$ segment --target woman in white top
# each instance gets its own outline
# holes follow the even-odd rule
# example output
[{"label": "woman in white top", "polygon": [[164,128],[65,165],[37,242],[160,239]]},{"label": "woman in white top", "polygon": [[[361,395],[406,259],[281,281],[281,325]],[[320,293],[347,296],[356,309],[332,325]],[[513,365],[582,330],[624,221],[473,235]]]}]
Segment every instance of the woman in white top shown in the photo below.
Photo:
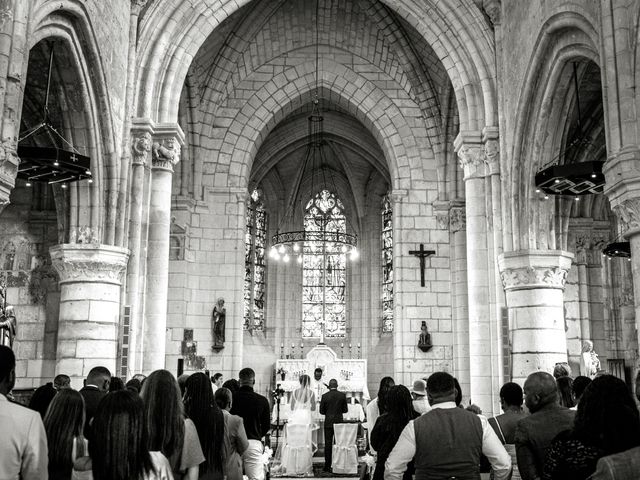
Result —
[{"label": "woman in white top", "polygon": [[147,445],[147,431],[143,414],[143,403],[139,396],[132,392],[124,390],[107,394],[101,401],[92,425],[93,436],[89,449],[90,457],[82,457],[75,462],[72,479],[77,480],[173,480],[171,465],[161,452],[149,452]]}]

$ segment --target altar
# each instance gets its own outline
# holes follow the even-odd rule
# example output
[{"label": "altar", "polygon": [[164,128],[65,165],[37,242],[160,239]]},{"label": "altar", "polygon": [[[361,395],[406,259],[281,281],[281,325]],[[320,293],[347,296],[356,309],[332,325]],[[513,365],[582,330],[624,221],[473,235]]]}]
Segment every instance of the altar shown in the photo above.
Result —
[{"label": "altar", "polygon": [[[316,397],[316,408],[313,414],[318,428],[314,433],[314,440],[321,453],[324,443],[324,434],[322,426],[325,417],[319,413],[319,406],[322,394],[328,391],[328,385],[331,378],[338,381],[338,390],[347,394],[348,411],[344,416],[344,423],[359,423],[364,422],[365,418],[364,408],[370,399],[367,383],[367,359],[340,359],[334,351],[326,345],[320,344],[309,351],[304,359],[279,359],[276,363],[276,388],[282,392],[280,402],[273,405],[271,422],[278,428],[287,423],[291,410],[291,400],[292,392],[301,386],[299,380],[301,375],[308,375],[311,379],[311,388]],[[318,380],[314,379],[314,373],[317,368],[322,369],[322,377]]]},{"label": "altar", "polygon": [[317,382],[327,385],[331,379],[336,379],[338,383],[338,390],[343,392],[349,397],[356,401],[364,407],[370,398],[367,385],[367,359],[340,359],[334,351],[326,345],[320,344],[309,351],[304,359],[279,359],[276,363],[276,385],[286,393],[286,403],[289,403],[291,393],[300,386],[299,379],[301,375],[306,374],[312,379],[312,388],[314,381],[314,371],[319,367],[322,371],[322,378]]}]

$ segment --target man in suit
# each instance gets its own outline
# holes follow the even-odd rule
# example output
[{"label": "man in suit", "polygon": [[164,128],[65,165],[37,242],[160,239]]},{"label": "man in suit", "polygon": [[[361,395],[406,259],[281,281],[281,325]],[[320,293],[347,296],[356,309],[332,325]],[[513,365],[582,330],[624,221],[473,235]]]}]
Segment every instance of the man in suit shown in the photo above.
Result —
[{"label": "man in suit", "polygon": [[2,434],[0,434],[0,479],[44,480],[48,479],[48,453],[46,433],[40,415],[36,412],[8,400],[7,396],[14,386],[15,382],[15,357],[12,350],[5,346],[0,346],[0,424],[2,428]]},{"label": "man in suit", "polygon": [[345,394],[337,390],[338,384],[337,379],[331,379],[329,383],[329,391],[322,396],[320,404],[320,414],[325,415],[324,428],[324,434],[325,448],[324,452],[325,462],[324,470],[328,472],[331,471],[332,459],[332,447],[334,436],[334,424],[343,422],[343,414],[348,412],[347,398]]},{"label": "man in suit", "polygon": [[553,376],[545,372],[535,372],[528,377],[524,384],[525,403],[531,414],[518,422],[515,433],[515,441],[518,467],[522,480],[536,480],[542,477],[544,463],[547,451],[552,441],[558,433],[572,428],[575,415],[575,411],[559,405],[556,381]]},{"label": "man in suit", "polygon": [[239,391],[233,394],[232,407],[230,411],[231,415],[237,415],[243,419],[245,430],[249,445],[242,457],[245,473],[250,480],[264,480],[264,465],[261,458],[264,451],[262,439],[268,432],[270,427],[270,412],[268,400],[263,396],[254,392],[253,387],[255,383],[255,372],[250,368],[244,368],[239,373]]},{"label": "man in suit", "polygon": [[109,389],[111,378],[111,373],[106,367],[98,366],[91,369],[84,383],[84,387],[78,392],[83,396],[85,404],[85,417],[84,436],[90,440],[91,432],[91,422],[97,411],[98,405]]},{"label": "man in suit", "polygon": [[224,437],[226,457],[224,474],[228,480],[242,480],[242,454],[248,449],[248,443],[242,417],[230,414],[232,403],[232,394],[230,390],[221,386],[215,393],[214,397],[217,405],[222,411],[224,417],[225,427]]}]

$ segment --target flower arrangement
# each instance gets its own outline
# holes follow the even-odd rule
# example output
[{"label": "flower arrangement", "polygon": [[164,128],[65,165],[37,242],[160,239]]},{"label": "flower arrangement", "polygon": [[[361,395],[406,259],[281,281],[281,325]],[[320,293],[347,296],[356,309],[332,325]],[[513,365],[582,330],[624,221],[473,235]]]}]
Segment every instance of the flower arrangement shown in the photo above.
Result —
[{"label": "flower arrangement", "polygon": [[285,377],[286,376],[287,372],[283,367],[279,367],[276,371],[276,375],[278,375],[280,376],[283,381]]}]

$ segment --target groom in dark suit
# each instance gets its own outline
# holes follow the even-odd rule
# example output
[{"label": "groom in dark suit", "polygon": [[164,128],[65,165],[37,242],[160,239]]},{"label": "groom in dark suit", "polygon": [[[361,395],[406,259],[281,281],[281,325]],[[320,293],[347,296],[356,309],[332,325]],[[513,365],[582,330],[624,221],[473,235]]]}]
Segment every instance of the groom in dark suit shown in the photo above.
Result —
[{"label": "groom in dark suit", "polygon": [[347,413],[348,409],[346,395],[337,390],[338,384],[336,379],[331,379],[329,383],[329,391],[322,396],[320,404],[320,414],[325,415],[324,428],[325,453],[324,451],[325,461],[324,471],[331,471],[332,459],[332,447],[334,436],[334,424],[343,422],[343,413]]}]

